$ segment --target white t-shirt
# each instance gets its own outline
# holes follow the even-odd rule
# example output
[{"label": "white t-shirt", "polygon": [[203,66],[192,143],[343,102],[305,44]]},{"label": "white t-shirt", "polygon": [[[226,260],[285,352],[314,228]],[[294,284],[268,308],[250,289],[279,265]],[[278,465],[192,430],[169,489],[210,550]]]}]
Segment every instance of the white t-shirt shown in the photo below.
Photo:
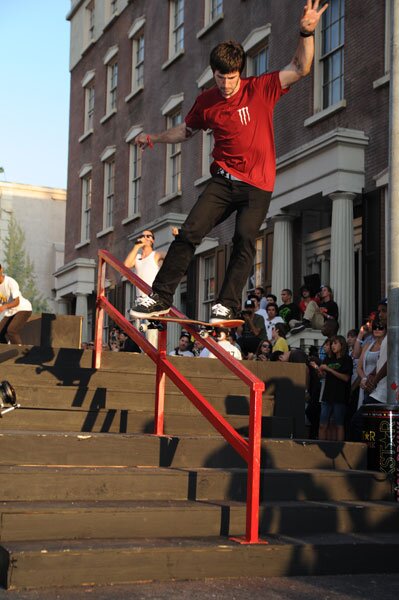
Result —
[{"label": "white t-shirt", "polygon": [[[387,376],[381,379],[377,385],[376,389],[371,392],[370,397],[378,402],[382,403],[386,403],[387,399]],[[380,352],[376,367],[377,374],[383,366],[387,361],[387,334],[381,343]]]},{"label": "white t-shirt", "polygon": [[[160,268],[158,264],[155,259],[156,252],[152,251],[149,255],[144,258],[143,259],[142,255],[137,255],[135,263],[135,270],[138,276],[150,286],[152,286],[154,280]],[[145,296],[144,292],[143,292],[137,288],[137,296]]]},{"label": "white t-shirt", "polygon": [[194,357],[194,354],[191,352],[187,350],[186,351],[178,350],[174,349],[176,350],[174,350],[170,352],[169,353],[170,356],[179,356],[190,357]]},{"label": "white t-shirt", "polygon": [[[217,343],[225,350],[235,358],[238,360],[242,360],[242,356],[241,351],[227,340],[221,340],[221,341]],[[203,348],[203,349],[200,354],[200,357],[212,358],[216,358],[207,348]]]},{"label": "white t-shirt", "polygon": [[266,327],[266,331],[268,340],[271,341],[273,340],[272,333],[274,325],[278,323],[285,323],[283,319],[279,316],[277,316],[272,319],[270,321],[268,317],[266,321],[265,320]]},{"label": "white t-shirt", "polygon": [[10,302],[18,298],[20,299],[18,306],[8,309],[2,314],[6,317],[9,317],[14,315],[19,312],[24,311],[32,311],[32,306],[29,300],[25,299],[22,295],[19,288],[17,281],[10,277],[5,274],[4,280],[0,285],[0,304],[5,304]]}]

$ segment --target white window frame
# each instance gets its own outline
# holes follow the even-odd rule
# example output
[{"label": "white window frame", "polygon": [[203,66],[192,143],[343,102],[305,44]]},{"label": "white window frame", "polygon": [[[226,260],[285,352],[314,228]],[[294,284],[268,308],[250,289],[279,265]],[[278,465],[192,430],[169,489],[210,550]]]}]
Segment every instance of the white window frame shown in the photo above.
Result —
[{"label": "white window frame", "polygon": [[81,181],[81,226],[80,243],[78,247],[90,243],[90,227],[91,215],[92,193],[92,164],[85,164],[79,172],[79,177]]},{"label": "white window frame", "polygon": [[[141,16],[134,21],[128,33],[128,37],[131,41],[131,90],[129,94],[124,100],[127,102],[140,91],[144,88],[144,71],[145,49],[145,36],[144,27],[146,20],[144,16]],[[140,56],[140,49],[141,39],[142,41],[142,56]],[[138,71],[141,71],[139,76],[137,76]]]},{"label": "white window frame", "polygon": [[140,199],[141,191],[142,159],[142,152],[140,148],[133,143],[130,143],[129,154],[129,187],[128,210],[128,218],[131,218],[139,214]]},{"label": "white window frame", "polygon": [[385,29],[384,52],[384,75],[373,82],[373,88],[375,89],[382,86],[387,84],[390,80],[391,47],[391,28],[392,24],[391,5],[391,0],[385,0]]},{"label": "white window frame", "polygon": [[169,0],[169,45],[168,56],[169,60],[181,54],[184,50],[184,21],[185,5],[184,0]]},{"label": "white window frame", "polygon": [[223,0],[205,0],[205,24],[208,25],[216,21],[223,16]]},{"label": "white window frame", "polygon": [[85,6],[85,21],[86,43],[87,46],[91,44],[95,39],[95,16],[96,18],[95,9],[95,0],[90,0]]},{"label": "white window frame", "polygon": [[87,136],[93,133],[94,129],[94,121],[95,99],[95,72],[96,71],[92,70],[87,72],[82,80],[82,85],[84,97],[84,108],[83,131],[83,135],[79,138],[79,142],[83,141]]},{"label": "white window frame", "polygon": [[111,116],[117,112],[118,86],[118,46],[112,46],[107,52],[103,61],[106,68],[106,109],[104,117],[100,120],[101,124]]},{"label": "white window frame", "polygon": [[243,43],[243,48],[247,55],[247,62],[246,71],[248,76],[258,75],[255,70],[254,57],[265,48],[267,54],[267,70],[269,65],[269,49],[268,47],[269,37],[271,33],[271,24],[269,23],[261,27],[255,29],[251,31]]},{"label": "white window frame", "polygon": [[[176,144],[166,144],[166,165],[165,192],[165,196],[157,202],[160,205],[182,194],[181,146],[181,142]],[[183,122],[182,105],[184,98],[184,93],[171,96],[163,106],[161,110],[163,116],[166,117],[166,128],[168,129],[177,125]],[[177,186],[174,186],[173,181],[176,173],[179,180]],[[178,169],[175,171],[175,164],[178,164]]]},{"label": "white window frame", "polygon": [[[247,282],[247,291],[254,291],[256,287],[263,287],[264,283],[264,264],[263,260],[264,252],[264,240],[263,236],[256,238],[255,244],[255,249],[256,249],[253,263],[250,275]],[[253,282],[251,282],[251,277],[253,277]]]},{"label": "white window frame", "polygon": [[103,152],[100,158],[103,163],[103,230],[96,234],[98,238],[114,230],[113,220],[113,213],[115,205],[115,164],[116,146],[108,146]]},{"label": "white window frame", "polygon": [[[210,254],[200,257],[200,307],[201,317],[204,321],[208,321],[210,317],[211,308],[215,301],[216,297],[216,257],[214,252]],[[207,293],[212,286],[212,284],[207,284],[207,282],[213,282],[213,293]],[[213,274],[211,270],[213,267]]]}]

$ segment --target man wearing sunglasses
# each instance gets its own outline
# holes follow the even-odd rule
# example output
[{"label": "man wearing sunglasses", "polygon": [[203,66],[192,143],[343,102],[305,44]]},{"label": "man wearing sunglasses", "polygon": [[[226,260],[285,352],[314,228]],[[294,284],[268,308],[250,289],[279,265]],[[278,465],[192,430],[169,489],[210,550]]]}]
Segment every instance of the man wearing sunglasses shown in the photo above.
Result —
[{"label": "man wearing sunglasses", "polygon": [[[138,276],[150,286],[151,286],[161,266],[165,256],[165,253],[157,251],[153,248],[155,239],[152,230],[145,230],[142,235],[139,236],[132,249],[127,256],[124,262],[125,266],[132,269],[134,268]],[[141,290],[137,288],[137,297],[145,297],[146,295]]]}]

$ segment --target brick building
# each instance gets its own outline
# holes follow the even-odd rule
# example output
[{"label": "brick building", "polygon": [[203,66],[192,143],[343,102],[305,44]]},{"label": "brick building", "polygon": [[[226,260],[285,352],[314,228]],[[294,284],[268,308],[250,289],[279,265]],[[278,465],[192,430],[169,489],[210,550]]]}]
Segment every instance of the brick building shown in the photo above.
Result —
[{"label": "brick building", "polygon": [[[180,225],[208,180],[212,134],[202,131],[184,145],[157,146],[141,155],[131,141],[140,130],[157,132],[181,122],[202,89],[212,85],[212,74],[208,66],[209,52],[220,40],[235,39],[242,43],[248,55],[245,77],[279,69],[289,63],[295,50],[303,0],[281,0],[272,3],[261,0],[72,0],[68,18],[71,24],[71,96],[65,264],[57,273],[57,296],[70,301],[70,311],[85,315],[90,338],[94,307],[97,248],[105,248],[122,260],[139,232],[148,227],[155,231],[157,249],[166,249],[172,239],[171,226]],[[298,289],[306,274],[319,273],[322,281],[331,285],[341,312],[341,331],[358,324],[385,292],[385,204],[388,181],[389,1],[364,0],[361,4],[353,0],[331,0],[315,39],[316,53],[313,72],[280,100],[274,113],[277,157],[277,181],[267,220],[256,243],[257,251],[248,289],[261,284],[278,296],[283,286]],[[234,216],[211,232],[196,251],[196,258],[176,293],[175,303],[189,314],[205,318],[224,272],[234,230]],[[109,292],[122,311],[130,304],[132,291],[129,285],[116,279]]]}]

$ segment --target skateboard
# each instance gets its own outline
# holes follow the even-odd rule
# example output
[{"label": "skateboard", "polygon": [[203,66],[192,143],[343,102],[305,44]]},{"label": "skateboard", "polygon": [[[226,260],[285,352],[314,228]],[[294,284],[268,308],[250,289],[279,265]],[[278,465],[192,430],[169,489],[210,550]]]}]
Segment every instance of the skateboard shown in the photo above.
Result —
[{"label": "skateboard", "polygon": [[235,328],[243,324],[245,322],[239,319],[233,320],[221,320],[216,323],[211,323],[199,320],[183,318],[163,316],[162,315],[158,317],[147,318],[148,324],[141,324],[139,328],[140,332],[145,332],[149,329],[163,330],[168,322],[173,323],[177,323],[183,325],[185,324],[192,325],[197,328],[201,337],[206,337],[217,329],[222,327],[229,328]]}]

